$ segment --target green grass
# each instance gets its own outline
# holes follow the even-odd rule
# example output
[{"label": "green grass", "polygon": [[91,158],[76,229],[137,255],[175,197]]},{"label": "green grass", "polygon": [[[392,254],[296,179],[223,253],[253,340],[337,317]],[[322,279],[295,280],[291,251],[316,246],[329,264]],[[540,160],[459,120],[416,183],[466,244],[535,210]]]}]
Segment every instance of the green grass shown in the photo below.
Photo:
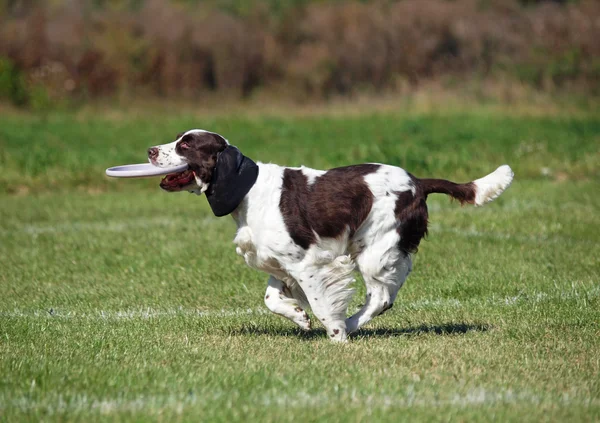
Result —
[{"label": "green grass", "polygon": [[121,116],[117,119],[99,117],[76,119],[67,114],[56,114],[44,119],[20,116],[0,120],[0,192],[53,192],[78,188],[86,190],[111,190],[145,187],[155,189],[155,183],[111,181],[99,177],[107,167],[119,164],[144,162],[148,147],[172,141],[182,130],[200,127],[221,133],[241,148],[245,154],[263,161],[323,168],[361,162],[382,162],[403,167],[418,176],[440,176],[466,181],[487,173],[504,161],[515,166],[520,179],[600,179],[600,118],[591,116],[519,118],[485,111],[476,113],[396,114],[377,114],[347,117],[219,117],[171,116],[133,117]]},{"label": "green grass", "polygon": [[[522,117],[475,113],[400,116],[386,113],[363,117],[245,118],[138,117],[129,122],[99,117],[82,120],[60,114],[43,120],[27,116],[0,117],[0,421],[149,421],[368,421],[429,420],[596,421],[600,418],[600,206],[598,186],[600,118]],[[414,269],[392,310],[372,322],[346,345],[331,344],[319,326],[310,334],[300,333],[290,322],[266,312],[262,302],[267,276],[250,269],[235,254],[232,242],[235,228],[231,218],[213,218],[204,198],[159,192],[157,180],[115,181],[101,177],[106,166],[143,160],[145,147],[166,141],[185,128],[198,126],[219,130],[251,157],[286,164],[326,167],[363,161],[383,161],[404,166],[414,174],[467,180],[485,174],[506,161],[514,167],[517,180],[504,195],[484,208],[463,208],[441,196],[430,196],[431,233],[416,256]],[[359,281],[351,311],[356,309],[364,292]]]}]

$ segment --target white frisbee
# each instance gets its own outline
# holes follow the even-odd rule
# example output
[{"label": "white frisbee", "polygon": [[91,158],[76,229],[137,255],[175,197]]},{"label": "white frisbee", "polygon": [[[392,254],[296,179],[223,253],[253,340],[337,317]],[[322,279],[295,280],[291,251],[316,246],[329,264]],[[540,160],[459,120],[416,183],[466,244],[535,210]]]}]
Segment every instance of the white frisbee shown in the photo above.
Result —
[{"label": "white frisbee", "polygon": [[113,167],[106,169],[106,175],[111,177],[126,178],[131,178],[148,177],[164,175],[181,172],[188,168],[188,164],[184,164],[172,167],[164,168],[155,166],[149,163],[145,163],[141,164],[132,164]]}]

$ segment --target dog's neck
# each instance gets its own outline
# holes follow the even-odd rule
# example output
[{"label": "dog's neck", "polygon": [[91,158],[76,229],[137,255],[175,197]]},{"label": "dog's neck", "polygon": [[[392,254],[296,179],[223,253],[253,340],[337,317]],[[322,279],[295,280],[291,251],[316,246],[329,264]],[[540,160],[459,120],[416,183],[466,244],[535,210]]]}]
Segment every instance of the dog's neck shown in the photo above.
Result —
[{"label": "dog's neck", "polygon": [[242,201],[234,211],[230,214],[236,223],[239,230],[239,228],[247,225],[248,205],[248,196],[245,196]]},{"label": "dog's neck", "polygon": [[[246,195],[239,204],[237,208],[230,214],[234,220],[238,229],[248,225],[248,215],[250,212],[250,204],[256,204],[256,197],[252,195],[258,190],[259,192],[262,190],[262,186],[261,186],[264,182],[263,178],[259,177],[256,181],[252,188]],[[262,170],[260,171],[264,171],[264,168],[262,168],[262,163],[256,165]]]}]

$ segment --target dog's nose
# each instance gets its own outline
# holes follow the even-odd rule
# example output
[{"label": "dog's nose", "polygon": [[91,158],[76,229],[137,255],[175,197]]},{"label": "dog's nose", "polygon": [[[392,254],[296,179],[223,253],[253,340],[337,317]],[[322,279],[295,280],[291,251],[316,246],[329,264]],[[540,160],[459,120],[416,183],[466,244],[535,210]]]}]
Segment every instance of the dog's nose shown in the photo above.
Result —
[{"label": "dog's nose", "polygon": [[148,157],[152,160],[156,159],[159,153],[159,152],[158,148],[154,147],[148,149]]}]

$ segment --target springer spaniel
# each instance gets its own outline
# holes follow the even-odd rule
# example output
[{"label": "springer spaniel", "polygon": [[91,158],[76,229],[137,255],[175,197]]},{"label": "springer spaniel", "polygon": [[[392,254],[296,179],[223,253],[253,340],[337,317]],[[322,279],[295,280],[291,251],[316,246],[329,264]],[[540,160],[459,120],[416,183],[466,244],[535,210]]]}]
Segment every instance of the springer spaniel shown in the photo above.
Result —
[{"label": "springer spaniel", "polygon": [[[188,163],[189,169],[180,173],[167,175],[159,185],[166,191],[189,191],[199,195],[205,193],[213,213],[218,217],[231,214],[237,224],[236,251],[248,265],[270,274],[264,299],[267,309],[292,321],[305,330],[310,330],[311,322],[305,310],[310,307],[333,341],[346,341],[347,335],[392,307],[397,294],[412,269],[411,257],[427,232],[428,214],[426,199],[432,193],[444,193],[463,203],[482,205],[498,197],[511,183],[514,174],[508,165],[503,165],[487,176],[465,184],[458,184],[442,179],[419,179],[400,168],[382,164],[361,164],[323,171],[304,167],[286,167],[252,161],[218,134],[202,130],[191,130],[177,136],[174,142],[149,148],[149,161],[160,168]],[[346,318],[347,307],[353,293],[349,286],[356,266],[365,280],[367,292],[364,306],[353,316]]]}]

